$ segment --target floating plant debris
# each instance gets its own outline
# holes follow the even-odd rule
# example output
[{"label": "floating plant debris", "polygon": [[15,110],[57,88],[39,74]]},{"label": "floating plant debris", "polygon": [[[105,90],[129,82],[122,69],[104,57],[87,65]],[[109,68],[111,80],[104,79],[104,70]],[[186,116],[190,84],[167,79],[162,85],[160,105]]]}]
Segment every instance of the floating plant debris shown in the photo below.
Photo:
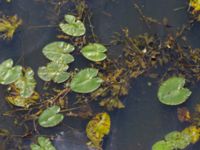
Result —
[{"label": "floating plant debris", "polygon": [[189,96],[191,95],[191,91],[188,89],[183,87],[185,84],[185,79],[180,77],[173,77],[163,82],[159,88],[158,93],[158,97],[161,103],[168,105],[178,105],[186,101]]},{"label": "floating plant debris", "polygon": [[2,37],[4,39],[8,39],[8,40],[12,39],[13,36],[17,28],[22,24],[22,20],[20,18],[19,19],[17,15],[13,15],[15,16],[4,17],[0,18],[0,34],[1,32],[0,37]]},{"label": "floating plant debris", "polygon": [[106,113],[105,112],[97,114],[94,118],[92,118],[87,125],[86,129],[86,133],[88,137],[88,138],[92,141],[88,143],[88,146],[93,147],[97,149],[101,149],[101,143],[103,139],[104,136],[109,134],[110,130],[111,123],[110,118],[110,116]]}]

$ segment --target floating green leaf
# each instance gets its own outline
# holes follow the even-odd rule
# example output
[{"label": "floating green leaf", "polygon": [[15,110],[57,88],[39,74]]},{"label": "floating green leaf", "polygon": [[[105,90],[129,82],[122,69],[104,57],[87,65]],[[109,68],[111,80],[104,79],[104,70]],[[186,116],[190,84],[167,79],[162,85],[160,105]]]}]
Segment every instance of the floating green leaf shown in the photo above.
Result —
[{"label": "floating green leaf", "polygon": [[14,82],[19,78],[20,78],[20,77],[22,73],[22,68],[21,66],[17,66],[13,67],[13,61],[12,59],[8,59],[6,60],[0,64],[0,84],[6,85],[10,84]]},{"label": "floating green leaf", "polygon": [[64,64],[68,64],[74,61],[74,57],[68,53],[70,53],[70,52],[74,51],[75,47],[70,44],[62,41],[58,41],[51,43],[47,45],[43,48],[43,53],[49,60],[59,63]]},{"label": "floating green leaf", "polygon": [[65,21],[68,23],[60,23],[59,25],[62,31],[67,34],[73,36],[81,36],[85,34],[86,30],[84,24],[79,20],[77,20],[75,16],[71,15],[65,15]]},{"label": "floating green leaf", "polygon": [[97,69],[91,68],[87,68],[82,70],[77,74],[75,75],[71,82],[70,87],[72,90],[73,91],[79,93],[89,93],[94,91],[99,88],[101,84],[104,81],[101,78],[97,77],[98,71]]},{"label": "floating green leaf", "polygon": [[186,101],[187,98],[191,95],[191,91],[188,89],[183,87],[185,84],[185,79],[180,77],[174,77],[170,78],[161,84],[161,85],[158,92],[158,97],[161,103],[168,105],[178,105]]},{"label": "floating green leaf", "polygon": [[42,80],[46,81],[50,81],[52,80],[57,83],[61,83],[65,81],[69,78],[70,74],[64,71],[67,71],[68,67],[68,65],[55,63],[56,62],[51,62],[46,65],[48,66],[39,67],[38,71],[38,75]]},{"label": "floating green leaf", "polygon": [[37,142],[38,140],[38,144],[31,144],[31,150],[56,150],[56,148],[54,147],[49,139],[44,137],[38,137]]},{"label": "floating green leaf", "polygon": [[31,68],[27,68],[29,69],[25,70],[25,75],[20,78],[15,82],[15,86],[20,90],[20,96],[24,98],[27,98],[31,96],[34,92],[35,86],[36,86],[36,82],[34,78],[34,73],[32,69]]},{"label": "floating green leaf", "polygon": [[172,145],[171,147],[170,143],[167,142],[163,140],[161,141],[159,141],[155,143],[152,147],[152,150],[173,150]]},{"label": "floating green leaf", "polygon": [[81,52],[83,55],[83,56],[92,61],[101,61],[105,59],[106,59],[107,56],[106,56],[105,52],[107,51],[106,47],[101,44],[97,43],[91,43],[89,44],[82,49]]},{"label": "floating green leaf", "polygon": [[39,117],[38,121],[40,125],[40,126],[45,127],[53,127],[59,124],[64,118],[63,114],[59,114],[60,110],[60,107],[55,105],[51,107],[46,109],[47,110],[44,110],[42,114]]},{"label": "floating green leaf", "polygon": [[185,149],[191,142],[191,138],[188,134],[184,134],[183,132],[174,131],[169,133],[165,136],[165,140],[171,144],[174,150],[175,149]]}]

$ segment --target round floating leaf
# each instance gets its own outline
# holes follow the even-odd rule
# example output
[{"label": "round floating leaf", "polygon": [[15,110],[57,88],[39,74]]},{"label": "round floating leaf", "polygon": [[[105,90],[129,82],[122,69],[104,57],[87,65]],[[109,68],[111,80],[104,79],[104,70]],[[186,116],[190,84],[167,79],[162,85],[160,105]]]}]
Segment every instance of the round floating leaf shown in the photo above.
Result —
[{"label": "round floating leaf", "polygon": [[22,73],[22,68],[21,66],[17,66],[13,67],[13,61],[12,59],[8,59],[6,60],[0,64],[0,84],[6,85],[10,84],[14,82],[19,78],[20,78],[20,77]]},{"label": "round floating leaf", "polygon": [[40,126],[45,127],[53,127],[59,124],[64,118],[65,117],[61,114],[59,114],[60,110],[60,107],[55,105],[56,106],[53,106],[49,108],[48,108],[45,110],[43,112],[39,117],[38,123],[39,121]]},{"label": "round floating leaf", "polygon": [[163,140],[161,141],[159,141],[155,143],[152,147],[152,150],[173,150],[172,146],[167,142]]},{"label": "round floating leaf", "polygon": [[72,90],[73,91],[79,93],[89,93],[94,91],[99,88],[101,84],[104,81],[101,78],[97,77],[98,71],[97,69],[91,68],[87,68],[82,70],[77,74],[75,75],[71,82],[70,87]]},{"label": "round floating leaf", "polygon": [[37,142],[38,140],[38,144],[31,144],[31,150],[56,150],[55,147],[54,147],[49,139],[44,137],[38,137],[38,138]]},{"label": "round floating leaf", "polygon": [[165,136],[165,140],[170,143],[171,146],[172,144],[173,149],[184,149],[189,145],[191,141],[191,137],[188,135],[181,132],[175,131],[169,133]]},{"label": "round floating leaf", "polygon": [[161,103],[168,105],[178,105],[186,101],[191,94],[191,91],[188,89],[183,87],[185,84],[185,79],[180,77],[172,77],[162,83],[158,91],[158,97]]},{"label": "round floating leaf", "polygon": [[101,61],[105,59],[106,59],[107,56],[106,56],[105,52],[107,51],[106,47],[101,44],[97,43],[91,43],[89,44],[82,49],[81,52],[83,55],[83,56],[92,61]]},{"label": "round floating leaf", "polygon": [[86,30],[84,24],[79,20],[77,20],[75,16],[71,15],[65,15],[65,21],[68,23],[60,23],[59,26],[63,32],[69,35],[74,36],[81,36],[85,34]]},{"label": "round floating leaf", "polygon": [[36,82],[34,78],[34,73],[32,69],[30,68],[29,68],[25,71],[25,75],[20,78],[15,82],[15,86],[20,90],[20,96],[24,98],[27,98],[31,96],[34,92],[35,86],[36,86]]},{"label": "round floating leaf", "polygon": [[70,53],[70,52],[74,51],[75,47],[70,44],[62,41],[58,41],[51,43],[47,45],[43,48],[43,54],[50,60],[55,62],[64,64],[68,64],[74,61],[74,57],[68,53]]},{"label": "round floating leaf", "polygon": [[39,67],[38,71],[38,75],[42,80],[46,81],[50,81],[52,80],[57,83],[61,83],[65,81],[69,78],[70,74],[66,72],[64,72],[68,69],[68,65],[60,64],[53,62],[51,62],[46,65],[48,66]]}]

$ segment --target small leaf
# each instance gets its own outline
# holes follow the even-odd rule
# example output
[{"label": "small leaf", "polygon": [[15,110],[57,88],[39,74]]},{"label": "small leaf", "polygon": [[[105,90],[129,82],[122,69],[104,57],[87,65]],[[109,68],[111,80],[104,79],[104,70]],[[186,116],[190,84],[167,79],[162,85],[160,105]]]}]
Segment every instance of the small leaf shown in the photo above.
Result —
[{"label": "small leaf", "polygon": [[53,127],[59,124],[64,118],[65,117],[61,114],[59,114],[60,110],[60,107],[55,105],[56,106],[53,106],[49,108],[48,108],[45,110],[43,112],[39,117],[38,123],[39,121],[40,126],[45,127]]},{"label": "small leaf", "polygon": [[86,30],[84,24],[79,20],[77,20],[75,16],[71,15],[65,15],[65,21],[68,23],[60,23],[59,26],[63,32],[71,36],[81,36],[85,34]]},{"label": "small leaf", "polygon": [[44,137],[38,137],[38,144],[31,144],[31,150],[56,150],[55,147],[54,147],[49,139]]},{"label": "small leaf", "polygon": [[65,42],[60,41],[56,41],[56,42],[51,43],[47,45],[43,48],[43,53],[48,59],[57,63],[66,64],[68,64],[74,61],[74,57],[68,53],[73,52],[75,48],[72,45]]},{"label": "small leaf", "polygon": [[20,107],[24,107],[28,108],[28,107],[36,102],[39,98],[39,94],[36,92],[34,92],[31,96],[27,98],[21,97],[19,93],[18,93],[19,91],[16,92],[15,90],[16,93],[14,95],[10,95],[6,97],[6,100],[10,103],[16,106]]},{"label": "small leaf", "polygon": [[70,74],[64,71],[67,71],[68,67],[68,65],[60,64],[53,62],[51,62],[46,65],[48,66],[39,67],[38,71],[38,75],[42,80],[46,81],[50,81],[52,80],[57,83],[61,83],[65,81],[69,78]]},{"label": "small leaf", "polygon": [[167,142],[163,140],[161,141],[159,141],[155,143],[152,147],[152,150],[173,150],[172,146]]},{"label": "small leaf", "polygon": [[107,51],[106,47],[101,44],[97,43],[91,43],[89,44],[82,49],[81,52],[83,55],[83,56],[92,61],[101,61],[105,59],[106,59],[107,56],[106,56],[105,52]]},{"label": "small leaf", "polygon": [[92,118],[87,125],[86,129],[86,133],[88,137],[91,141],[92,145],[89,146],[93,146],[97,148],[101,147],[100,145],[102,141],[104,136],[109,134],[110,130],[111,123],[109,114],[108,114],[104,112],[105,113],[101,113],[97,114],[94,118]]},{"label": "small leaf", "polygon": [[168,105],[178,105],[186,101],[191,94],[191,91],[188,89],[183,87],[185,83],[185,79],[180,77],[173,77],[171,78],[170,78],[161,84],[161,85],[158,91],[158,97],[161,103]]},{"label": "small leaf", "polygon": [[27,68],[29,69],[25,70],[25,75],[20,78],[15,82],[15,86],[20,90],[20,96],[24,98],[27,98],[31,96],[34,92],[35,86],[36,86],[36,82],[34,78],[34,73],[32,69],[31,68]]},{"label": "small leaf", "polygon": [[22,68],[21,66],[17,66],[13,67],[13,61],[12,59],[8,59],[6,60],[0,64],[0,84],[6,85],[10,84],[14,82],[19,78],[20,78],[20,77],[22,73]]},{"label": "small leaf", "polygon": [[75,75],[71,82],[70,87],[72,90],[73,91],[79,93],[89,93],[94,91],[99,88],[101,84],[104,81],[101,78],[97,77],[98,71],[97,69],[91,68],[87,68],[82,70],[77,74]]}]

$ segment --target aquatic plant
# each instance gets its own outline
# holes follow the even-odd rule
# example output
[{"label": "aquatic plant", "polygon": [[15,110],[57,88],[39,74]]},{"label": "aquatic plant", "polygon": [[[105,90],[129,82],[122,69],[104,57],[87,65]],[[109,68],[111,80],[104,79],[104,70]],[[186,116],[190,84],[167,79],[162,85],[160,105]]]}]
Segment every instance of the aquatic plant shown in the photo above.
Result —
[{"label": "aquatic plant", "polygon": [[45,127],[45,128],[48,127],[53,127],[59,124],[64,119],[64,115],[63,114],[59,114],[60,110],[60,107],[55,105],[51,107],[50,107],[43,111],[41,115],[39,117],[38,121],[40,126]]},{"label": "aquatic plant", "polygon": [[196,143],[199,139],[199,137],[200,129],[195,126],[190,126],[181,131],[182,132],[177,131],[173,131],[169,133],[165,136],[165,139],[157,142],[152,146],[152,150],[169,150],[184,149],[191,144],[192,144]]},{"label": "aquatic plant", "polygon": [[185,79],[181,77],[172,77],[167,80],[163,82],[159,88],[158,93],[158,97],[161,103],[168,105],[178,105],[186,101],[189,96],[191,95],[191,91],[188,89],[183,87],[185,84]]},{"label": "aquatic plant", "polygon": [[62,31],[68,35],[74,36],[77,37],[75,36],[80,36],[84,35],[86,31],[85,26],[83,23],[74,16],[72,15],[67,15],[69,14],[65,15],[64,20],[65,18],[65,22],[64,23],[60,23],[59,25]]},{"label": "aquatic plant", "polygon": [[72,91],[79,93],[90,93],[94,91],[99,88],[101,84],[104,81],[101,78],[97,77],[98,71],[97,69],[91,68],[87,68],[82,70],[74,76],[70,84],[70,87]]},{"label": "aquatic plant", "polygon": [[18,16],[16,15],[13,16],[5,17],[0,18],[0,33],[1,33],[0,37],[2,37],[4,39],[8,39],[8,40],[12,39],[13,36],[16,30],[22,23],[22,19],[18,18]]},{"label": "aquatic plant", "polygon": [[106,59],[107,55],[104,53],[107,51],[106,46],[105,48],[102,44],[96,43],[91,43],[82,48],[81,52],[85,58],[89,59],[89,60],[97,62],[95,61],[101,61],[105,59]]},{"label": "aquatic plant", "polygon": [[37,138],[37,144],[31,144],[30,148],[31,146],[31,150],[56,150],[56,148],[52,145],[51,141],[47,138],[41,136]]},{"label": "aquatic plant", "polygon": [[88,138],[92,141],[87,143],[90,147],[94,147],[96,149],[102,149],[101,147],[101,143],[103,139],[104,136],[109,134],[110,130],[111,123],[109,114],[108,114],[105,112],[98,114],[89,121],[86,128],[86,133],[88,137]]},{"label": "aquatic plant", "polygon": [[194,8],[193,13],[199,12],[197,11],[200,11],[200,0],[189,0],[189,6],[193,8],[193,10]]}]

